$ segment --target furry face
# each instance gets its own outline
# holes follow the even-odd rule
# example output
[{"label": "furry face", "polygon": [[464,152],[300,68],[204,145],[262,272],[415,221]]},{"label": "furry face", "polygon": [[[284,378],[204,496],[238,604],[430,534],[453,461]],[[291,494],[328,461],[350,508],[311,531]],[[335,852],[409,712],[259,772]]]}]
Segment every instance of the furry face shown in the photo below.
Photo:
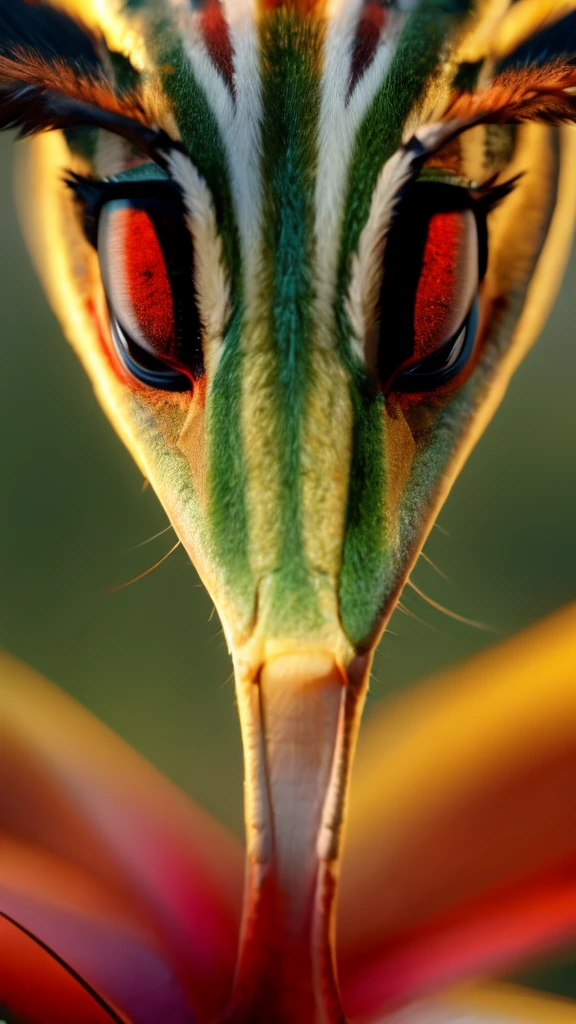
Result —
[{"label": "furry face", "polygon": [[[4,124],[21,124],[26,132],[54,126],[65,130],[36,140],[31,157],[35,186],[28,226],[52,300],[109,416],[150,479],[214,598],[234,653],[254,666],[277,647],[322,643],[344,662],[377,638],[458,467],[483,427],[540,321],[549,297],[529,283],[543,275],[542,262],[563,259],[566,216],[574,201],[558,188],[569,143],[549,124],[512,126],[501,122],[569,117],[570,99],[551,97],[551,67],[564,88],[555,50],[529,72],[530,47],[523,35],[521,58],[499,51],[497,27],[507,24],[505,8],[469,11],[466,5],[283,5],[91,3],[30,8],[20,0],[2,7]],[[86,238],[87,216],[100,220],[100,246],[118,246],[127,229],[106,215],[115,201],[146,206],[147,196],[176,184],[175,214],[191,238],[191,257],[162,280],[168,295],[175,274],[187,275],[174,315],[181,318],[177,377],[143,376],[112,339],[116,310],[105,290],[97,234]],[[436,317],[441,319],[422,351],[440,370],[453,335],[463,330],[474,305],[465,355],[450,374],[407,373],[418,359],[414,338]],[[459,250],[467,207],[484,265]],[[470,294],[461,298],[452,267],[475,260]],[[426,237],[433,229],[444,246],[425,280]],[[484,189],[518,176],[511,194],[481,205]],[[132,291],[131,306],[162,301],[156,277],[151,290]],[[94,212],[79,181],[72,192],[61,179],[71,172],[91,180]],[[541,75],[541,108],[526,109],[526,91]],[[127,250],[118,256],[113,272],[126,274]],[[411,154],[404,146],[420,130],[421,146]],[[492,49],[481,46],[490,22]],[[132,274],[150,272],[143,262]]]}]

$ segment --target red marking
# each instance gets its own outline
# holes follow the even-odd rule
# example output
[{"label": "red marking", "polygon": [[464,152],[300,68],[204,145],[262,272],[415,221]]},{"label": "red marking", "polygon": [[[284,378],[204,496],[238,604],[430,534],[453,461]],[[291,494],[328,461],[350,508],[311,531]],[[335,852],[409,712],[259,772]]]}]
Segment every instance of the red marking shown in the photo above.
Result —
[{"label": "red marking", "polygon": [[202,30],[207,48],[211,59],[220,71],[233,95],[235,91],[234,82],[234,55],[227,23],[222,10],[220,0],[209,0],[202,11]]},{"label": "red marking", "polygon": [[384,28],[387,20],[387,12],[384,6],[377,0],[369,0],[365,6],[357,28],[352,57],[350,79],[348,93],[349,97],[358,81],[372,63]]}]

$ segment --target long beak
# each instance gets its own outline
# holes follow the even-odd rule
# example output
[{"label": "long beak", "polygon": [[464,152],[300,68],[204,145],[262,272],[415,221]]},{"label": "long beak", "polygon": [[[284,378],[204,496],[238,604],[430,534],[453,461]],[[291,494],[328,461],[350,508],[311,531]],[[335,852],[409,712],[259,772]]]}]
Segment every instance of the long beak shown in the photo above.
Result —
[{"label": "long beak", "polygon": [[356,658],[345,672],[330,653],[321,649],[279,655],[266,662],[252,679],[236,681],[245,752],[246,782],[247,868],[242,936],[230,1019],[258,1024],[305,1021],[309,1024],[333,1024],[344,1022],[334,965],[334,911],[341,840],[351,760],[368,677],[369,658]]}]

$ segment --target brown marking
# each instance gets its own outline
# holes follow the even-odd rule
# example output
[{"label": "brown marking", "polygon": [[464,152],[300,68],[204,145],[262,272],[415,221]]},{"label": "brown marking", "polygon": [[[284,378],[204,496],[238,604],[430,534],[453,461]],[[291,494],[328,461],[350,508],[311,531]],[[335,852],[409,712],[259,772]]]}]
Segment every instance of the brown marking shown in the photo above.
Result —
[{"label": "brown marking", "polygon": [[373,61],[382,33],[387,21],[387,10],[381,0],[369,0],[365,5],[358,25],[352,53],[351,70],[347,99],[349,99],[358,81],[364,74]]},{"label": "brown marking", "polygon": [[201,23],[204,39],[211,59],[220,72],[232,94],[235,94],[234,79],[234,55],[228,27],[222,8],[220,0],[209,0],[203,10]]},{"label": "brown marking", "polygon": [[310,18],[314,20],[318,20],[322,19],[324,12],[326,0],[259,0],[260,9],[264,12],[272,12],[278,10],[283,10],[302,19]]},{"label": "brown marking", "polygon": [[51,62],[44,61],[38,55],[22,50],[13,57],[0,56],[0,88],[19,84],[36,87],[101,109],[146,124],[148,121],[139,99],[134,93],[126,93],[120,96],[114,91],[111,83],[102,75],[79,73],[62,60]]},{"label": "brown marking", "polygon": [[460,94],[455,97],[444,114],[443,121],[454,119],[477,124],[482,122],[501,123],[515,123],[534,121],[555,124],[576,120],[576,66],[562,62],[540,68],[530,67],[515,71],[506,71],[497,77],[490,88],[470,94]]}]

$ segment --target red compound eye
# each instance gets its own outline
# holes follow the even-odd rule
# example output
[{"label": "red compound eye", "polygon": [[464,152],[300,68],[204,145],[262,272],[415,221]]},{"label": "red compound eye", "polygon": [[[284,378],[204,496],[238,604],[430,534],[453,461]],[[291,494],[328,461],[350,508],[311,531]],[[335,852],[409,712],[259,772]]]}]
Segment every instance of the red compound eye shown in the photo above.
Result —
[{"label": "red compound eye", "polygon": [[454,186],[417,184],[413,189],[391,232],[386,245],[383,283],[379,305],[380,327],[379,374],[385,390],[421,391],[432,390],[456,376],[467,362],[473,346],[476,326],[476,299],[483,261],[477,216],[467,192]]},{"label": "red compound eye", "polygon": [[0,1018],[11,1024],[94,1024],[121,1024],[121,1018],[46,948],[10,920],[0,915]]},{"label": "red compound eye", "polygon": [[136,342],[159,358],[168,358],[174,354],[175,340],[174,304],[168,271],[157,231],[148,211],[121,200],[103,211],[103,223],[106,236],[106,249],[105,256],[108,268],[108,295],[116,314]]},{"label": "red compound eye", "polygon": [[112,200],[103,206],[98,223],[98,253],[111,319],[112,333],[116,348],[127,369],[142,382],[166,390],[187,390],[202,371],[201,326],[194,293],[192,241],[180,210],[172,202],[157,198],[140,197]]},{"label": "red compound eye", "polygon": [[434,213],[429,221],[414,305],[414,359],[419,360],[435,353],[459,331],[472,306],[478,286],[478,240],[475,216],[471,210]]}]

